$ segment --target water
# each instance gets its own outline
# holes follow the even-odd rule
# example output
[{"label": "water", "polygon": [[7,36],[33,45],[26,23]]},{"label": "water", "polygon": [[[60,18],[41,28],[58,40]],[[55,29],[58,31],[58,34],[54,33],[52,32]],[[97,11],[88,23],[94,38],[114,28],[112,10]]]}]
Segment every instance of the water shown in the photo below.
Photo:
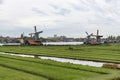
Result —
[{"label": "water", "polygon": [[12,46],[17,45],[21,45],[21,43],[0,43],[0,46],[6,45],[10,46],[8,45],[14,45]]},{"label": "water", "polygon": [[[43,42],[43,45],[79,45],[83,44],[83,42]],[[19,43],[0,43],[0,46],[7,45],[22,45]]]},{"label": "water", "polygon": [[[74,64],[78,64],[91,66],[98,67],[102,67],[104,65],[102,64],[106,64],[104,62],[100,62],[90,61],[78,60],[70,59],[62,58],[52,57],[38,56],[38,58],[44,59],[53,60],[59,62],[68,62]],[[30,55],[18,54],[8,53],[0,52],[0,54],[4,54],[16,56],[27,57],[35,58],[35,56],[34,55]]]},{"label": "water", "polygon": [[104,65],[102,64],[106,64],[102,62],[88,61],[81,60],[67,59],[63,58],[49,57],[42,57],[40,56],[41,59],[47,59],[56,61],[61,62],[68,62],[74,64],[78,64],[91,66],[98,67],[102,67]]},{"label": "water", "polygon": [[43,42],[43,45],[79,45],[83,44],[83,42]]}]

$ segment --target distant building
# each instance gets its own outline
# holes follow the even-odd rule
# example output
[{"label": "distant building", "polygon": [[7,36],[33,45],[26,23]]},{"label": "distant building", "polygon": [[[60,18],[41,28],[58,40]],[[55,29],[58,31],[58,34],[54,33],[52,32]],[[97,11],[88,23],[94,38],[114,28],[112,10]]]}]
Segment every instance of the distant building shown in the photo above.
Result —
[{"label": "distant building", "polygon": [[7,37],[0,36],[0,43],[19,43],[19,40],[16,38],[11,37],[7,36]]},{"label": "distant building", "polygon": [[45,38],[46,40],[46,42],[81,42],[85,39],[81,38],[72,38],[64,36],[59,36],[55,35],[52,37]]}]

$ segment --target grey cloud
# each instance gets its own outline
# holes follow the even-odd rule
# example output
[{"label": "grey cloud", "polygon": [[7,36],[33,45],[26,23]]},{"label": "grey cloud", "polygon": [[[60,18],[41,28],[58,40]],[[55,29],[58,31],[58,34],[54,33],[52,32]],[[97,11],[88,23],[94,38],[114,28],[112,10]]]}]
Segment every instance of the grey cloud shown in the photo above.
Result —
[{"label": "grey cloud", "polygon": [[55,5],[51,4],[48,5],[55,9],[58,9],[59,7]]},{"label": "grey cloud", "polygon": [[[105,0],[105,2],[107,2],[107,3],[115,2],[115,0]],[[116,1],[117,1],[117,0]]]},{"label": "grey cloud", "polygon": [[69,3],[70,6],[75,10],[80,11],[84,11],[84,12],[88,11],[95,10],[99,12],[104,12],[104,10],[97,5],[95,1],[96,0],[80,0],[78,3],[78,4]]},{"label": "grey cloud", "polygon": [[42,15],[47,15],[47,13],[38,9],[39,8],[32,8],[32,11]]},{"label": "grey cloud", "polygon": [[78,5],[70,3],[68,4],[74,9],[80,11],[88,11],[89,9],[87,6],[81,3]]},{"label": "grey cloud", "polygon": [[102,11],[102,7],[101,9],[99,5],[97,5],[96,0],[85,0],[80,2],[81,4],[79,5],[83,5],[80,7],[86,6],[86,8],[90,9],[88,10],[93,10]]},{"label": "grey cloud", "polygon": [[70,14],[71,11],[67,9],[61,8],[63,9],[59,9],[59,11],[55,12],[55,14],[64,15],[62,16]]},{"label": "grey cloud", "polygon": [[48,5],[50,6],[56,11],[53,11],[53,13],[64,16],[70,14],[71,12],[71,10],[66,8],[63,8],[63,7],[51,4]]},{"label": "grey cloud", "polygon": [[4,1],[0,0],[0,4],[2,4],[2,2]]},{"label": "grey cloud", "polygon": [[62,20],[54,20],[55,24],[56,23],[64,22]]}]

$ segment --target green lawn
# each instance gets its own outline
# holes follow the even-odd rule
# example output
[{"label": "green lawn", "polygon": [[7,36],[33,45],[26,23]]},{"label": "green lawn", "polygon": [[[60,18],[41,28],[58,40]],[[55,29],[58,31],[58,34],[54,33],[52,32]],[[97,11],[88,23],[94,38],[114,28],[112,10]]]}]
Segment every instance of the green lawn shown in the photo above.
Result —
[{"label": "green lawn", "polygon": [[[78,65],[67,63],[62,63],[49,60],[43,60],[39,59],[27,58],[13,56],[0,54],[0,80],[120,80],[120,75],[119,77],[120,72],[119,70],[102,68],[99,68],[87,66]],[[7,52],[24,54],[28,54],[46,56],[51,56],[68,58],[79,59],[88,60],[103,61],[107,62],[120,63],[120,45],[118,44],[112,44],[110,45],[91,46],[83,46],[85,45],[77,46],[4,46],[0,47],[0,52]]]},{"label": "green lawn", "polygon": [[69,49],[69,46],[30,46],[32,47],[28,46],[6,46],[0,47],[0,51],[3,52],[13,52],[15,53],[30,54],[36,55],[49,56],[61,57],[68,58],[80,59],[87,60],[104,61],[109,62],[120,63],[120,46],[119,44],[117,45],[106,45],[102,46],[104,45],[98,46],[70,46],[74,49]]},{"label": "green lawn", "polygon": [[0,66],[0,80],[49,80],[47,79],[46,78],[35,75],[33,75],[28,73],[22,72],[24,71],[19,71],[17,70],[4,67]]},{"label": "green lawn", "polygon": [[89,66],[76,65],[68,63],[62,63],[49,60],[36,59],[32,58],[16,57],[17,56],[2,55],[1,53],[0,58],[0,79],[3,80],[116,80],[117,77],[119,80],[120,76],[119,77],[120,71],[118,70],[102,68],[91,67]]}]

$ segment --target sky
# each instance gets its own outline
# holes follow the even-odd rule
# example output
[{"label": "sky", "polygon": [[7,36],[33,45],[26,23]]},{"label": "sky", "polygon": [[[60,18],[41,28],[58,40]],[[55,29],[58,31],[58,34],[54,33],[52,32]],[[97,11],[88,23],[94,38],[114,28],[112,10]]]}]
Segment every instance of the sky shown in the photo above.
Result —
[{"label": "sky", "polygon": [[52,36],[55,34],[57,34],[59,36],[63,35],[69,37],[84,37],[86,36],[85,32],[87,31],[89,34],[92,33],[96,34],[96,29],[100,30],[100,34],[104,36],[105,37],[112,35],[116,36],[120,35],[120,0],[0,0],[0,35],[6,36],[10,36],[15,37],[20,36],[20,34],[24,32],[25,35],[29,35],[27,34],[34,32],[34,26],[37,26],[37,30],[40,31],[42,30],[43,32],[41,35],[41,37],[47,37]]}]

